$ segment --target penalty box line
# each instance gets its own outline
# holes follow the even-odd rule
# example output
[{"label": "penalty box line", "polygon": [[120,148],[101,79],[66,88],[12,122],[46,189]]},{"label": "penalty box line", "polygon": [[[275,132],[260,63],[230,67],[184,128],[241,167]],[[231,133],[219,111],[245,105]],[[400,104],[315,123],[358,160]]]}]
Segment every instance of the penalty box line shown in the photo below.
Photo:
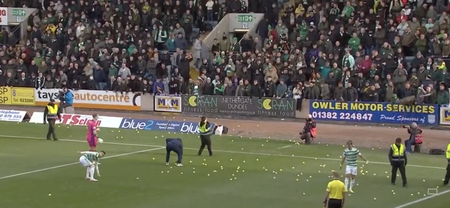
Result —
[{"label": "penalty box line", "polygon": [[[72,162],[74,163],[69,163],[61,165],[54,166],[46,168],[38,169],[36,170],[19,173],[6,176],[0,177],[0,180],[2,180],[31,174],[43,172],[53,170],[71,166],[76,165],[81,163],[77,162]],[[120,157],[132,155],[148,152],[160,150],[165,148],[159,147],[157,148],[153,148],[144,150],[136,151],[108,156],[103,157],[102,160],[103,160]]]},{"label": "penalty box line", "polygon": [[446,190],[442,192],[425,197],[409,202],[395,207],[393,208],[403,208],[418,204],[423,202],[434,198],[445,194],[450,193],[450,189]]},{"label": "penalty box line", "polygon": [[[341,159],[329,158],[313,157],[301,155],[294,155],[276,154],[256,152],[233,151],[227,150],[214,150],[215,152],[219,152],[235,154],[255,155],[268,156],[284,157],[297,158],[313,160],[336,161],[341,161]],[[115,145],[124,146],[150,147],[163,149],[166,146],[157,145],[139,144],[131,143],[109,142],[103,142],[103,144]],[[43,140],[46,138],[34,137],[24,136],[4,135],[0,135],[0,137],[7,138],[19,138],[26,139]],[[422,168],[431,169],[445,170],[445,168],[441,167],[430,166],[414,165],[408,165],[408,167]],[[68,139],[61,139],[58,141],[71,142],[84,143],[87,141]],[[368,164],[389,165],[391,163],[381,162],[372,162],[372,161]],[[198,151],[198,148],[183,148],[189,150],[194,150]]]}]

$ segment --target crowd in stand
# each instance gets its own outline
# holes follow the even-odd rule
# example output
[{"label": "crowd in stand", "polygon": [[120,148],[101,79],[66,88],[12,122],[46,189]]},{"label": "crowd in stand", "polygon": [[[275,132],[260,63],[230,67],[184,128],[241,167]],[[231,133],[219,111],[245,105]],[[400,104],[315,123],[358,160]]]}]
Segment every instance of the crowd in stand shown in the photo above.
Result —
[{"label": "crowd in stand", "polygon": [[[450,18],[447,13],[447,1],[425,1],[378,0],[374,1],[333,1],[321,3],[312,3],[301,1],[287,7],[280,19],[270,11],[260,24],[257,31],[259,37],[246,37],[240,43],[235,40],[217,40],[212,49],[216,55],[211,62],[204,60],[200,70],[205,74],[202,94],[218,94],[261,97],[293,97],[297,99],[316,99],[346,101],[363,101],[414,104],[449,104],[448,88],[450,81],[446,66],[450,52],[450,40],[448,36],[450,25]],[[275,3],[272,11],[278,11]]]},{"label": "crowd in stand", "polygon": [[[197,36],[209,30],[227,13],[246,11],[245,5],[239,0],[227,0],[222,3],[215,0],[168,0],[50,1],[46,0],[25,2],[30,7],[38,8],[39,12],[29,18],[26,42],[19,46],[4,46],[0,52],[0,86],[28,86],[38,88],[59,88],[65,85],[72,89],[111,90],[118,92],[133,92],[175,94],[187,93],[192,94],[312,99],[349,101],[398,102],[417,104],[448,104],[450,80],[447,70],[450,53],[448,2],[443,0],[409,1],[405,0],[333,1],[295,1],[295,5],[284,6],[285,1],[261,0],[249,1],[248,10],[254,12],[264,12],[265,16],[258,26],[256,37],[246,36],[241,40],[225,37],[215,39],[210,51],[201,50],[202,41]],[[200,73],[200,77],[190,77],[189,72],[192,62]],[[194,49],[188,52],[192,44]]]},{"label": "crowd in stand", "polygon": [[[241,12],[246,9],[240,0],[233,0],[220,3],[218,0],[85,0],[78,1],[59,0],[37,0],[33,1],[1,1],[2,6],[38,8],[38,12],[31,15],[27,22],[28,26],[25,41],[18,43],[7,44],[8,31],[2,28],[2,46],[0,50],[0,86],[30,87],[51,89],[66,86],[71,89],[104,90],[112,90],[117,92],[172,93],[183,91],[181,86],[188,82],[192,55],[188,52],[193,40],[213,27],[222,17],[231,12]],[[208,21],[205,20],[208,13]]]}]

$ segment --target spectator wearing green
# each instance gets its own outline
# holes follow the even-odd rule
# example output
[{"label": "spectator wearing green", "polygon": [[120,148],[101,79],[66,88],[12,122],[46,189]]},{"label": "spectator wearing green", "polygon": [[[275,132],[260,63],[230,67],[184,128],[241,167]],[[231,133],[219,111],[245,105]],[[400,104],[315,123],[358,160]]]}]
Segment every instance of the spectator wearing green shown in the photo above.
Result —
[{"label": "spectator wearing green", "polygon": [[352,51],[352,54],[355,54],[358,49],[359,46],[361,42],[360,43],[360,38],[358,36],[356,32],[355,32],[351,35],[353,36],[349,39],[348,43]]},{"label": "spectator wearing green", "polygon": [[348,18],[350,18],[352,13],[356,10],[354,8],[351,4],[351,1],[347,1],[346,4],[347,5],[343,8],[342,13],[341,17],[342,16]]},{"label": "spectator wearing green", "polygon": [[447,88],[445,83],[441,82],[443,83],[440,83],[438,92],[437,93],[437,104],[440,105],[448,105],[450,97],[449,96],[449,92]]}]

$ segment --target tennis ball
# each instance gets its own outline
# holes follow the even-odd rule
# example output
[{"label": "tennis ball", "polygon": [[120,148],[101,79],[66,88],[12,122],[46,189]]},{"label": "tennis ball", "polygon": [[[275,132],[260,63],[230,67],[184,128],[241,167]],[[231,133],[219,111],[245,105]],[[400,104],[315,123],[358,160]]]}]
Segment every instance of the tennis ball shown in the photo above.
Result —
[{"label": "tennis ball", "polygon": [[374,198],[374,200],[377,200],[377,198]]},{"label": "tennis ball", "polygon": [[259,161],[259,159],[256,159],[256,161]]},{"label": "tennis ball", "polygon": [[183,172],[181,172],[179,173],[183,175]]},{"label": "tennis ball", "polygon": [[210,174],[207,174],[207,176],[210,176]]},{"label": "tennis ball", "polygon": [[164,173],[164,171],[161,171],[161,173]]},{"label": "tennis ball", "polygon": [[48,194],[48,196],[51,196],[51,194]]},{"label": "tennis ball", "polygon": [[194,174],[197,172],[193,171],[193,175]]}]

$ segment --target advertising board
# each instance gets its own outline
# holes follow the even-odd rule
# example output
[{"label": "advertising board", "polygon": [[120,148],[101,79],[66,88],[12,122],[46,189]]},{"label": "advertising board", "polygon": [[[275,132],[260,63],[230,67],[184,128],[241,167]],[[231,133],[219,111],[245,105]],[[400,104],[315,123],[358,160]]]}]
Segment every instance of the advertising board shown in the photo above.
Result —
[{"label": "advertising board", "polygon": [[180,96],[164,95],[155,95],[154,98],[154,111],[161,112],[176,112],[181,113],[182,111],[182,106],[181,104],[182,100]]},{"label": "advertising board", "polygon": [[296,110],[296,100],[288,98],[277,99],[275,98],[261,98],[226,96],[215,96],[205,95],[201,96],[189,95],[182,95],[183,112],[196,113],[217,113],[235,116],[258,116],[273,117],[294,118]]},{"label": "advertising board", "polygon": [[22,122],[25,117],[25,116],[27,112],[25,111],[8,110],[4,110],[0,109],[0,121],[15,122]]},{"label": "advertising board", "polygon": [[[63,114],[61,118],[61,121],[57,120],[56,124],[82,126],[86,125],[88,121],[92,120],[92,115],[69,114],[68,114]],[[99,116],[97,122],[97,127],[114,128],[119,128],[120,124],[122,120],[122,117]],[[41,112],[34,112],[29,122],[32,123],[41,123],[45,122],[43,117],[45,115]]]},{"label": "advertising board", "polygon": [[[191,133],[195,134],[199,133],[199,126],[197,122],[186,122],[176,121],[160,120],[142,119],[138,119],[124,118],[120,124],[120,128],[125,129],[141,130],[158,131],[180,132],[181,133]],[[211,129],[215,126],[212,124]]]},{"label": "advertising board", "polygon": [[[74,96],[74,100],[73,104],[75,108],[109,109],[114,110],[130,110],[137,111],[141,110],[141,95],[129,92],[130,93],[123,93],[110,91],[88,90],[75,90],[70,92],[72,92]],[[37,106],[46,106],[51,98],[55,99],[58,103],[59,101],[60,90],[56,89],[39,89],[35,91],[35,100]]]},{"label": "advertising board", "polygon": [[341,121],[354,122],[381,123],[409,124],[415,121],[417,124],[430,125],[438,125],[438,120],[439,106],[435,105],[408,105],[385,103],[361,102],[350,102],[328,101],[321,101],[311,100],[309,104],[310,112],[309,112],[315,120]]}]

